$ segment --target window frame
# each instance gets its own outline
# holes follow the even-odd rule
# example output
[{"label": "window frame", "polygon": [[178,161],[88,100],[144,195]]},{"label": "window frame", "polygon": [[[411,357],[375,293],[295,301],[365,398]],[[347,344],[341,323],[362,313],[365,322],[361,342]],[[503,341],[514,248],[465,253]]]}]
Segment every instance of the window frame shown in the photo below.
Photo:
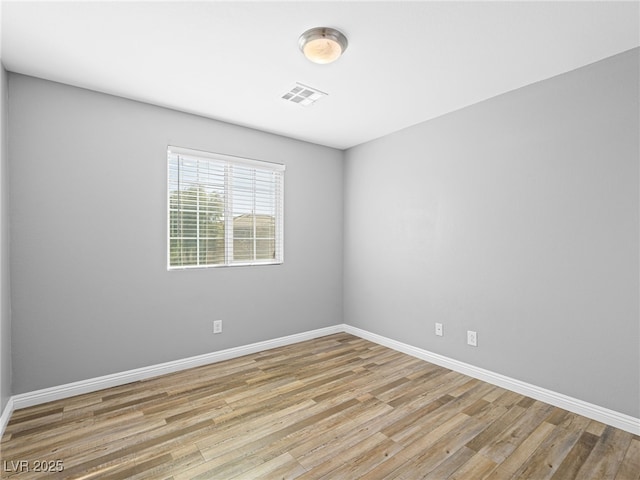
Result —
[{"label": "window frame", "polygon": [[[284,263],[284,173],[286,168],[284,164],[192,149],[169,145],[167,149],[167,230],[166,235],[167,243],[166,258],[168,271],[244,266],[279,265]],[[194,160],[213,163],[218,167],[224,167],[224,190],[225,194],[223,199],[224,223],[224,259],[222,263],[186,265],[171,265],[171,194],[172,178],[171,174],[172,164],[176,157],[180,162],[180,157],[190,158]],[[253,260],[233,260],[234,241],[239,239],[234,237],[234,221],[238,216],[234,217],[232,208],[234,194],[231,186],[234,166],[243,169],[253,169],[253,176],[256,171],[276,173],[277,177],[274,183],[274,258],[264,259],[255,259],[257,238],[254,239]],[[255,223],[255,217],[258,215],[255,210],[249,214],[254,217],[254,237],[257,227]],[[195,238],[196,242],[202,241],[198,231]],[[257,193],[254,186],[253,197],[254,205]]]}]

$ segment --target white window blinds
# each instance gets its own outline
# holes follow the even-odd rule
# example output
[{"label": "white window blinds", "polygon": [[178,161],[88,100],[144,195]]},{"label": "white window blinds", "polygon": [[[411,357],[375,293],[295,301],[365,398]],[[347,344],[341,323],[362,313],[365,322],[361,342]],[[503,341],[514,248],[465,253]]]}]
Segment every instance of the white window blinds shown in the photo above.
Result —
[{"label": "white window blinds", "polygon": [[168,151],[168,269],[176,269],[232,265],[280,264],[283,260],[283,215],[284,165],[192,150],[169,146]]}]

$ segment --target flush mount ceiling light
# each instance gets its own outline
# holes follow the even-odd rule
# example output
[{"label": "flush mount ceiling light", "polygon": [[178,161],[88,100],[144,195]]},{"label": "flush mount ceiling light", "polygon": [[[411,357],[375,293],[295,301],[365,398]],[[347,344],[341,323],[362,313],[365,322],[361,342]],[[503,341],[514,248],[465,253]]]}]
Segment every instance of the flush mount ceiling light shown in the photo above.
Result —
[{"label": "flush mount ceiling light", "polygon": [[304,32],[299,39],[299,46],[306,58],[315,63],[322,64],[330,63],[338,59],[342,53],[346,50],[348,43],[346,36],[336,29],[325,27],[315,27]]}]

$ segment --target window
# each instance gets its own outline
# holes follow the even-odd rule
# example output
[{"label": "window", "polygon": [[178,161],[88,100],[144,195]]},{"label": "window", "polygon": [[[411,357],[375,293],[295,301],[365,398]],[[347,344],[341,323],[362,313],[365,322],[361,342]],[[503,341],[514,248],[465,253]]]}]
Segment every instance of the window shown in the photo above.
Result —
[{"label": "window", "polygon": [[169,146],[168,154],[168,269],[239,265],[278,264],[283,262],[283,199],[284,165],[192,150]]}]

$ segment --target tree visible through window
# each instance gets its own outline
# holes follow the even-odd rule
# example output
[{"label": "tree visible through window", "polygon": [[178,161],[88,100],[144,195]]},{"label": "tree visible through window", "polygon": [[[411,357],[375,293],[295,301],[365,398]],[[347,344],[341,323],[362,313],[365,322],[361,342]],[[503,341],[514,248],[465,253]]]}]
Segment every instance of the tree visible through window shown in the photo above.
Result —
[{"label": "tree visible through window", "polygon": [[227,265],[268,264],[281,263],[283,258],[282,217],[283,183],[284,165],[189,150],[169,146],[168,153],[169,202],[168,263],[169,269]]}]

